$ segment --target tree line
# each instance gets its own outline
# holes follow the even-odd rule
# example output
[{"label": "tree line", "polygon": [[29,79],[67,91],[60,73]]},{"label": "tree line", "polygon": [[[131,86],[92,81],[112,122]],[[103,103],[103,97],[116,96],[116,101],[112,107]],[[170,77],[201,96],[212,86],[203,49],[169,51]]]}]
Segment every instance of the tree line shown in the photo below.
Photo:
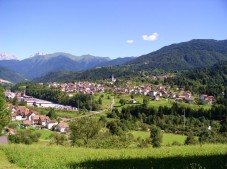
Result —
[{"label": "tree line", "polygon": [[[49,87],[45,85],[41,85],[33,83],[26,83],[26,88],[24,89],[26,93],[26,95],[32,96],[36,98],[47,100],[58,104],[66,105],[79,108],[83,110],[89,110],[96,111],[100,109],[100,103],[102,103],[98,100],[95,100],[95,97],[92,95],[82,93],[78,93],[71,97],[70,98],[66,92],[62,92],[60,89],[52,87],[49,88]],[[14,90],[18,90],[23,84],[19,84],[14,87]]]}]

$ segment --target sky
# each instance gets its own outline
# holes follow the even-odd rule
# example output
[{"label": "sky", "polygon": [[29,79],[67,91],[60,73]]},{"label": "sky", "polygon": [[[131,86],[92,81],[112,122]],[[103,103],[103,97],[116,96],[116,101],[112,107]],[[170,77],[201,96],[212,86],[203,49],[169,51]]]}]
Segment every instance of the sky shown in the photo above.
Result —
[{"label": "sky", "polygon": [[0,53],[9,53],[14,54],[20,59],[24,59],[38,52],[50,53],[61,52],[70,53],[77,56],[88,54],[96,56],[115,58],[121,57],[138,56],[152,52],[170,44],[183,42],[195,39],[211,39],[222,40],[227,39],[227,0],[0,0]]}]

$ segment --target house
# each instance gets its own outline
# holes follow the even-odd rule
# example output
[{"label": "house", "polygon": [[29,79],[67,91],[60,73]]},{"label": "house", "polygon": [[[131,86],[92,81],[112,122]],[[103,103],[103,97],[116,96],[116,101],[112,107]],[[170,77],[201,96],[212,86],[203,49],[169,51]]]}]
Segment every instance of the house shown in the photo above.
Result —
[{"label": "house", "polygon": [[130,102],[131,104],[135,104],[137,101],[135,99],[131,99]]},{"label": "house", "polygon": [[163,97],[168,98],[166,97],[170,97],[169,96],[168,92],[164,91],[161,91]]},{"label": "house", "polygon": [[26,117],[29,113],[29,109],[24,106],[19,106],[12,109],[12,116],[11,114],[12,118],[12,121],[20,120],[19,121],[26,119]]},{"label": "house", "polygon": [[51,128],[52,130],[52,127],[58,124],[58,122],[54,120],[50,120],[48,121],[47,119],[46,124],[46,128],[50,130]]},{"label": "house", "polygon": [[31,106],[44,107],[51,107],[52,104],[53,103],[45,100],[42,100],[34,98],[24,98],[23,101],[24,101],[28,104],[27,105]]},{"label": "house", "polygon": [[67,132],[67,131],[69,127],[69,125],[67,123],[63,122],[62,122],[58,124],[57,127],[59,132],[63,133]]},{"label": "house", "polygon": [[6,131],[8,135],[15,135],[16,131],[15,129],[10,128],[6,128]]},{"label": "house", "polygon": [[181,98],[176,98],[175,102],[176,100],[176,102],[180,102],[184,100]]},{"label": "house", "polygon": [[179,98],[183,100],[187,99],[186,98],[185,96],[180,95],[176,97]]},{"label": "house", "polygon": [[199,99],[201,100],[205,100],[206,97],[207,99],[208,95],[204,94],[203,94],[201,95],[200,95]]},{"label": "house", "polygon": [[152,97],[152,96],[156,96],[157,92],[158,91],[150,91],[148,95]]},{"label": "house", "polygon": [[35,125],[41,125],[46,126],[46,124],[49,119],[49,117],[44,115],[35,115],[31,117],[32,121],[32,124]]},{"label": "house", "polygon": [[214,97],[213,96],[209,96],[204,94],[202,95],[200,95],[200,100],[204,101],[206,104],[212,104],[214,100]]},{"label": "house", "polygon": [[176,94],[171,92],[169,95],[170,98],[176,98]]},{"label": "house", "polygon": [[185,99],[187,103],[192,104],[196,101],[195,100],[191,98],[187,98]]},{"label": "house", "polygon": [[152,96],[151,99],[157,101],[160,99],[160,96],[158,95],[154,96]]},{"label": "house", "polygon": [[7,99],[11,99],[15,98],[15,93],[8,91],[5,92],[5,96]]},{"label": "house", "polygon": [[32,125],[32,121],[28,120],[24,120],[23,123],[26,127],[27,126]]},{"label": "house", "polygon": [[185,99],[190,99],[192,94],[190,91],[186,91],[188,92],[184,92],[183,95],[184,97],[185,95]]},{"label": "house", "polygon": [[204,100],[206,104],[212,104],[213,103],[213,99],[208,97],[206,98],[204,99],[206,100]]}]

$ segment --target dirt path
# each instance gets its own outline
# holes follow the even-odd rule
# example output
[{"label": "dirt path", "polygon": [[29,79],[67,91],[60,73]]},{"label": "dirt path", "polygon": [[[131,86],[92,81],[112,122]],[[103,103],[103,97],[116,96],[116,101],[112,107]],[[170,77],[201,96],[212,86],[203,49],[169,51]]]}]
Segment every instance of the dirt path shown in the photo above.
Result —
[{"label": "dirt path", "polygon": [[71,118],[62,118],[63,121],[70,121],[81,118],[86,117],[88,117],[96,115],[104,112],[105,111],[94,111],[96,112],[92,112],[88,114],[75,117]]}]

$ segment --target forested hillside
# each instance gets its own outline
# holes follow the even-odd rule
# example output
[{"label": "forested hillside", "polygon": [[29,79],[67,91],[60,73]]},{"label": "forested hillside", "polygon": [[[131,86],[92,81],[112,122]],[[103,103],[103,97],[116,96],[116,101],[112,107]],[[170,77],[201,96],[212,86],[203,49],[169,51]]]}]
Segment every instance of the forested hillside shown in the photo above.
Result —
[{"label": "forested hillside", "polygon": [[154,75],[167,73],[171,72],[200,69],[204,68],[205,69],[210,67],[219,62],[226,61],[227,59],[227,40],[218,41],[216,40],[192,40],[188,42],[184,42],[177,44],[173,44],[162,48],[154,52],[141,56],[130,61],[122,65],[115,66],[102,68],[98,69],[92,69],[84,71],[78,73],[72,72],[59,72],[51,73],[46,76],[36,79],[35,81],[47,82],[48,81],[58,81],[81,80],[100,80],[110,78],[113,73],[118,77],[132,77],[131,74],[134,77],[141,74],[146,75]]},{"label": "forested hillside", "polygon": [[212,95],[219,96],[222,92],[226,91],[227,93],[226,85],[227,87],[227,62],[223,62],[221,63],[215,64],[215,65],[209,68],[202,69],[189,71],[190,72],[183,72],[179,75],[173,78],[166,79],[165,82],[172,85],[177,85],[177,86],[186,88],[195,92],[202,93],[206,93]]},{"label": "forested hillside", "polygon": [[26,79],[21,75],[19,74],[9,70],[6,68],[2,66],[0,66],[0,79],[3,79],[9,81],[13,83],[16,83],[24,81]]},{"label": "forested hillside", "polygon": [[149,70],[153,69],[158,68],[166,70],[185,70],[190,69],[205,68],[214,64],[220,61],[227,60],[227,40],[220,41],[214,40],[207,40],[200,39],[196,40],[192,40],[188,42],[184,42],[167,46],[160,49],[154,52],[141,56],[134,60],[128,63],[131,69],[140,70]]}]

